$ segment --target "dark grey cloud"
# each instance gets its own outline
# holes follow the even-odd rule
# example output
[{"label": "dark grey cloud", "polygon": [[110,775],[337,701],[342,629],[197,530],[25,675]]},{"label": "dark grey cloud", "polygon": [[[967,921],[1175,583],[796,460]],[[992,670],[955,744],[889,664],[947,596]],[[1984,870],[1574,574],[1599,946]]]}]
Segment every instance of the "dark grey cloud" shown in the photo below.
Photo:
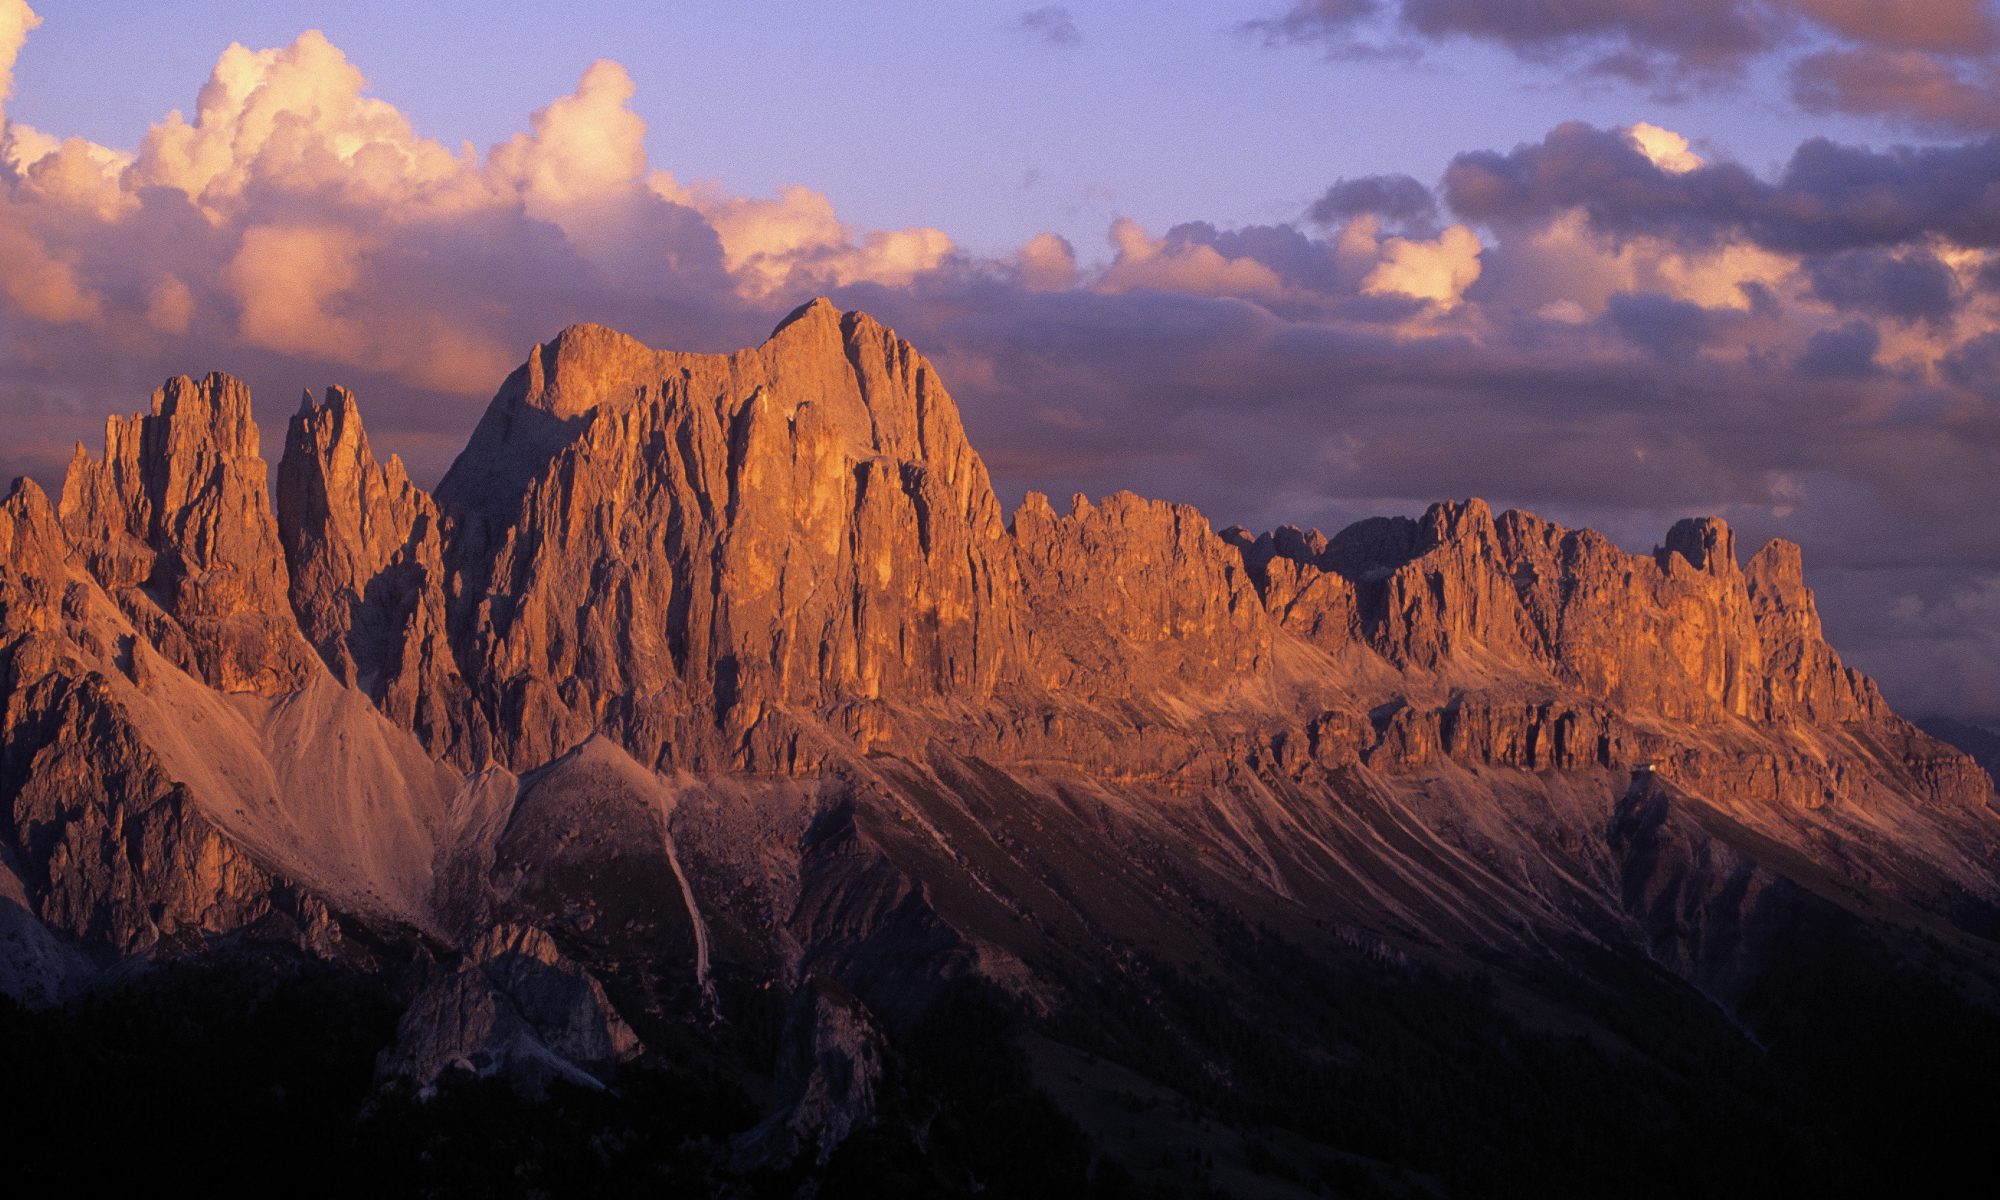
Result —
[{"label": "dark grey cloud", "polygon": [[1712,314],[1699,305],[1653,293],[1620,293],[1608,298],[1608,316],[1614,328],[1632,343],[1663,359],[1684,360],[1694,355],[1716,335]]},{"label": "dark grey cloud", "polygon": [[1674,4],[1650,0],[1560,0],[1552,3],[1496,4],[1481,0],[1403,0],[1402,13],[1406,25],[1428,37],[1462,36],[1493,40],[1519,52],[1538,53],[1597,49],[1598,55],[1636,52],[1656,56],[1683,67],[1710,70],[1732,68],[1745,58],[1769,49],[1780,25],[1766,5],[1750,0],[1678,0]]},{"label": "dark grey cloud", "polygon": [[2000,397],[2000,332],[1991,332],[1972,339],[1953,349],[1940,363],[1943,373],[1959,386]]},{"label": "dark grey cloud", "polygon": [[1377,174],[1336,181],[1308,210],[1308,220],[1321,225],[1337,224],[1363,214],[1375,215],[1390,223],[1407,228],[1428,230],[1434,228],[1438,211],[1437,200],[1431,189],[1410,176],[1401,174]]},{"label": "dark grey cloud", "polygon": [[1791,66],[1792,97],[1808,113],[1884,116],[1910,128],[1951,133],[1977,133],[2000,129],[2000,77],[1989,60],[1968,65],[1920,51],[1864,47],[1822,51],[1802,58]]},{"label": "dark grey cloud", "polygon": [[1162,239],[1169,252],[1191,245],[1208,246],[1228,258],[1248,258],[1269,267],[1288,286],[1328,295],[1357,284],[1359,276],[1345,275],[1323,245],[1294,227],[1265,225],[1223,230],[1208,222],[1187,222],[1170,228]]},{"label": "dark grey cloud", "polygon": [[1015,21],[1016,28],[1045,43],[1058,46],[1074,45],[1082,40],[1082,35],[1069,8],[1058,5],[1048,5],[1025,12]]},{"label": "dark grey cloud", "polygon": [[1990,51],[2000,44],[2000,21],[1990,0],[1791,0],[1780,7],[1793,8],[1833,35],[1867,46],[1926,51],[1957,55],[1971,55]]},{"label": "dark grey cloud", "polygon": [[1244,31],[1262,35],[1271,42],[1315,42],[1344,41],[1350,37],[1355,27],[1378,16],[1385,7],[1383,0],[1299,0],[1288,8],[1271,16],[1246,22],[1243,27]]},{"label": "dark grey cloud", "polygon": [[1926,248],[1896,252],[1870,249],[1844,252],[1814,259],[1807,264],[1813,291],[1820,299],[1841,308],[1909,322],[1942,322],[1953,316],[1959,306],[1958,284],[1950,268]]},{"label": "dark grey cloud", "polygon": [[[1317,44],[1335,59],[1406,51],[1408,46],[1463,38],[1502,46],[1530,62],[1567,64],[1586,77],[1621,79],[1667,99],[1684,98],[1688,81],[1710,84],[1740,76],[1751,61],[1820,48],[1793,63],[1797,100],[1810,111],[1884,115],[1910,124],[1961,131],[1994,129],[1995,87],[1986,57],[2000,44],[2000,25],[1988,0],[1543,0],[1502,4],[1488,0],[1301,0],[1243,26],[1272,44]],[[1979,69],[1975,80],[1960,75],[1967,64]]]},{"label": "dark grey cloud", "polygon": [[1814,333],[1795,365],[1800,374],[1810,379],[1861,379],[1870,377],[1880,371],[1874,359],[1881,343],[1880,333],[1866,322],[1856,321],[1836,330],[1825,330]]},{"label": "dark grey cloud", "polygon": [[1791,21],[1788,6],[1764,0],[1579,0],[1500,4],[1479,0],[1301,0],[1267,17],[1249,22],[1243,27],[1273,44],[1313,44],[1340,58],[1402,50],[1388,38],[1410,42],[1469,39],[1496,43],[1534,61],[1565,60],[1582,66],[1586,73],[1620,77],[1654,87],[1691,75],[1718,77],[1737,73],[1745,59],[1770,50]]},{"label": "dark grey cloud", "polygon": [[1739,235],[1771,250],[1805,253],[1906,245],[1936,234],[1964,247],[2000,247],[2000,137],[1947,146],[1895,147],[1881,151],[1814,138],[1801,145],[1775,183],[1764,181],[1737,164],[1719,163],[1676,174],[1658,167],[1619,132],[1573,123],[1557,127],[1540,142],[1507,152],[1481,151],[1458,155],[1445,174],[1444,191],[1448,207],[1468,219],[1494,223],[1535,224],[1571,207],[1581,207],[1599,231],[1614,235],[1652,234],[1699,243]]}]

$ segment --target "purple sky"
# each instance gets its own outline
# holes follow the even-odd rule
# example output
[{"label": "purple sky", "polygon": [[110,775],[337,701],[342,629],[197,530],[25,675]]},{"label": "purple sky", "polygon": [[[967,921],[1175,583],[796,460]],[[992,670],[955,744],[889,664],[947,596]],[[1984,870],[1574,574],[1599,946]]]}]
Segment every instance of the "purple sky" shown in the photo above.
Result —
[{"label": "purple sky", "polygon": [[174,373],[224,369],[251,380],[269,441],[303,386],[354,385],[375,440],[435,479],[506,369],[566,322],[602,320],[661,345],[718,350],[757,340],[783,312],[816,293],[877,313],[936,359],[1004,493],[1135,490],[1199,504],[1219,523],[1324,525],[1474,493],[1648,548],[1677,516],[1718,511],[1745,536],[1799,540],[1836,644],[1907,709],[2000,720],[2000,30],[1992,4],[1954,0],[1571,0],[1556,6],[1401,0],[1034,6],[847,4],[804,19],[799,5],[112,4],[0,1],[0,472],[57,481],[71,447]]}]

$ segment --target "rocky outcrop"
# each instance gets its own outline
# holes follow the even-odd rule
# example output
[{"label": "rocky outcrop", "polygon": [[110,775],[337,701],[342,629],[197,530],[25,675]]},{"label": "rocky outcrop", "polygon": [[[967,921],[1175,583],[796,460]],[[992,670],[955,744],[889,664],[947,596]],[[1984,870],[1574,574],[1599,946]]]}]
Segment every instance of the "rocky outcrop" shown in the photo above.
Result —
[{"label": "rocky outcrop", "polygon": [[1746,583],[1762,654],[1764,695],[1761,707],[1771,720],[1793,719],[1815,724],[1876,721],[1888,714],[1876,684],[1861,673],[1845,666],[1824,639],[1813,595],[1805,586],[1801,551],[1796,544],[1775,538],[1754,555],[1746,571]]},{"label": "rocky outcrop", "polygon": [[308,395],[290,423],[278,481],[278,525],[289,571],[290,603],[303,632],[338,679],[368,694],[388,716],[413,730],[440,756],[469,769],[490,758],[491,737],[482,711],[473,704],[448,638],[444,527],[436,503],[412,482],[397,456],[384,464],[372,453],[354,395],[331,387],[317,406]]},{"label": "rocky outcrop", "polygon": [[[50,664],[37,651],[61,629],[63,600],[71,584],[66,563],[68,549],[54,510],[44,492],[30,478],[17,480],[6,498],[0,501],[0,570],[0,651],[10,691],[15,683],[44,673]],[[16,662],[16,655],[30,654],[30,661]]]},{"label": "rocky outcrop", "polygon": [[[5,858],[35,916],[57,931],[121,954],[144,950],[179,931],[241,927],[272,912],[277,884],[200,812],[119,703],[118,688],[148,675],[148,656],[159,653],[88,578],[70,573],[68,543],[47,498],[31,481],[21,480],[0,509],[0,698],[0,827],[8,836]],[[257,648],[285,643],[254,612],[246,624],[190,617],[196,630],[212,637],[206,662],[226,680],[243,681]],[[146,556],[151,549],[123,532],[94,544],[97,554]],[[236,585],[206,573],[190,591],[212,599]],[[277,676],[262,672],[253,677],[269,685]]]},{"label": "rocky outcrop", "polygon": [[1925,733],[1970,757],[2000,784],[2000,734],[1989,728],[1938,716],[1921,718],[1916,722]]},{"label": "rocky outcrop", "polygon": [[533,927],[496,925],[481,934],[458,964],[438,967],[399,1021],[395,1042],[378,1065],[380,1075],[412,1081],[426,1094],[443,1078],[454,1073],[471,1078],[503,1077],[538,1096],[555,1080],[599,1090],[605,1085],[600,1078],[639,1051],[638,1038],[612,1008],[599,981],[562,955],[548,934]]},{"label": "rocky outcrop", "polygon": [[949,398],[927,361],[873,320],[817,302],[792,315],[762,347],[728,356],[665,354],[599,327],[575,327],[537,351],[500,393],[437,496],[463,528],[447,559],[454,573],[454,637],[462,659],[480,666],[476,692],[495,729],[497,755],[513,764],[543,761],[597,728],[611,728],[648,764],[768,766],[797,759],[785,709],[935,697],[974,702],[991,693],[1017,640],[1018,592],[1001,512]]},{"label": "rocky outcrop", "polygon": [[1270,668],[1272,630],[1240,559],[1193,507],[1149,501],[1124,491],[1094,505],[1078,494],[1066,515],[1057,516],[1044,495],[1031,492],[1013,518],[1012,533],[1023,588],[1029,635],[1024,656],[1033,682],[1074,694],[1136,699],[1157,692],[1225,691],[1240,681],[1259,677]]},{"label": "rocky outcrop", "polygon": [[845,988],[824,976],[816,976],[804,985],[795,1001],[784,1032],[776,1081],[781,1103],[760,1125],[739,1140],[738,1153],[747,1163],[783,1165],[806,1153],[818,1164],[824,1166],[843,1142],[874,1124],[886,1057],[885,1039],[863,1003]]},{"label": "rocky outcrop", "polygon": [[212,374],[198,383],[184,376],[171,380],[153,397],[151,413],[107,420],[103,457],[94,459],[79,444],[65,480],[60,515],[71,545],[86,568],[160,651],[222,691],[278,695],[296,688],[304,679],[308,654],[286,603],[286,576],[247,387],[232,378]]},{"label": "rocky outcrop", "polygon": [[1620,861],[1620,889],[1623,903],[1641,932],[1648,952],[1726,1006],[1739,1002],[1772,956],[1774,943],[1798,930],[1802,910],[1812,902],[1808,894],[1782,875],[1765,868],[1717,832],[1722,818],[1690,801],[1650,773],[1637,778],[1613,810],[1607,837]]},{"label": "rocky outcrop", "polygon": [[1626,554],[1593,530],[1570,530],[1517,510],[1494,516],[1483,501],[1434,505],[1421,520],[1380,519],[1361,522],[1333,538],[1289,529],[1257,537],[1231,530],[1273,615],[1296,634],[1333,649],[1358,639],[1400,671],[1435,675],[1459,687],[1489,687],[1498,683],[1567,689],[1624,712],[1700,726],[1733,719],[1767,722],[1796,714],[1810,721],[1866,720],[1882,714],[1873,685],[1843,667],[1821,636],[1812,600],[1797,578],[1796,552],[1777,542],[1755,557],[1748,572],[1739,566],[1732,531],[1716,517],[1680,521],[1651,556]]}]

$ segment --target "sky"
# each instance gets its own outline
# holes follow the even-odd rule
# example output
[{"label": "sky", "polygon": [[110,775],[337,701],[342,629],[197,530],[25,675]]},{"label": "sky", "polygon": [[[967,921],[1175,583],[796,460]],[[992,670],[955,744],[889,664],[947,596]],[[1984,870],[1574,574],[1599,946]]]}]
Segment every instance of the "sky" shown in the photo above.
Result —
[{"label": "sky", "polygon": [[1649,550],[1677,517],[1716,512],[1735,524],[1746,553],[1772,535],[1800,542],[1833,642],[1905,711],[2000,722],[2000,10],[1982,0],[1239,0],[1233,3],[893,4],[140,3],[0,0],[0,479],[28,473],[53,488],[79,439],[96,450],[105,415],[138,409],[166,376],[222,369],[250,381],[271,451],[302,387],[353,386],[378,449],[399,451],[421,481],[440,476],[510,367],[567,323],[598,320],[664,347],[718,351],[756,342],[788,310],[820,293],[883,318],[935,360],[1005,501],[1122,489],[1199,505],[1218,526],[1340,525],[1474,494]]}]

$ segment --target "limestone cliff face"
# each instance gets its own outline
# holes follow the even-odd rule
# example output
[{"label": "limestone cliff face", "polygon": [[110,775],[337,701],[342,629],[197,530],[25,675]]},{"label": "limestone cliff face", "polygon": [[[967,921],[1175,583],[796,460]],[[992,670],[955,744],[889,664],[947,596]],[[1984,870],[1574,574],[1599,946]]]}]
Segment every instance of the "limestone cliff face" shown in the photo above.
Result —
[{"label": "limestone cliff face", "polygon": [[1871,684],[1844,668],[1820,635],[1816,613],[1781,542],[1759,554],[1747,572],[1739,566],[1732,531],[1715,517],[1682,521],[1652,555],[1629,555],[1592,530],[1570,530],[1517,510],[1495,517],[1483,501],[1434,505],[1421,520],[1381,519],[1361,522],[1333,538],[1288,529],[1256,537],[1232,530],[1275,617],[1298,635],[1329,647],[1360,641],[1400,670],[1436,674],[1459,685],[1523,684],[1562,687],[1624,711],[1703,726],[1732,718],[1761,722],[1797,714],[1814,721],[1863,720],[1880,714]]},{"label": "limestone cliff face", "polygon": [[[0,823],[8,838],[4,860],[18,873],[41,921],[88,944],[124,953],[142,951],[179,932],[239,928],[289,906],[291,918],[306,924],[325,919],[324,908],[308,898],[276,896],[276,881],[207,818],[119,703],[119,690],[171,665],[148,666],[157,651],[87,574],[70,569],[73,555],[55,510],[38,487],[22,479],[0,505]],[[257,661],[238,652],[272,644],[252,636],[236,642],[227,621],[194,626],[199,633],[221,635],[204,662],[228,681]],[[206,575],[199,585],[210,600],[225,587]],[[96,548],[116,554],[112,538]]]},{"label": "limestone cliff face", "polygon": [[1774,538],[1753,557],[1746,570],[1746,588],[1752,607],[1764,665],[1762,708],[1772,720],[1789,718],[1815,724],[1874,721],[1889,714],[1874,681],[1844,665],[1824,638],[1813,595],[1805,586],[1801,550],[1791,542]]},{"label": "limestone cliff face", "polygon": [[1067,515],[1057,517],[1044,495],[1032,492],[1014,517],[1012,529],[1030,631],[1024,663],[1033,682],[1074,695],[1129,697],[1219,689],[1263,675],[1271,665],[1273,630],[1239,555],[1218,537],[1198,511],[1118,492],[1095,506],[1078,494]]},{"label": "limestone cliff face", "polygon": [[379,670],[393,614],[381,610],[395,592],[414,590],[384,577],[392,568],[406,563],[421,572],[424,547],[437,545],[439,523],[435,503],[411,483],[399,457],[382,464],[372,452],[352,393],[332,387],[317,407],[308,396],[290,423],[278,481],[278,525],[289,571],[290,599],[302,629],[339,679],[351,683],[371,668]]},{"label": "limestone cliff face", "polygon": [[67,535],[88,570],[162,651],[223,691],[280,695],[302,683],[307,655],[286,601],[286,577],[247,388],[226,376],[211,375],[198,383],[183,376],[169,381],[153,398],[151,413],[107,420],[103,457],[94,459],[79,445],[65,481],[60,513]]},{"label": "limestone cliff face", "polygon": [[[1739,569],[1731,531],[1713,518],[1681,523],[1653,555],[1628,555],[1598,535],[1472,502],[1436,505],[1421,518],[1368,520],[1339,533],[1214,534],[1200,513],[1123,494],[1059,514],[1035,495],[1004,525],[988,481],[931,366],[869,318],[817,302],[791,315],[762,346],[727,356],[664,353],[602,327],[578,326],[536,350],[501,390],[434,501],[370,451],[354,398],[336,390],[295,417],[280,473],[279,512],[298,622],[332,668],[453,763],[531,768],[602,730],[652,766],[810,771],[851,744],[920,748],[940,712],[1052,711],[1043,726],[1089,742],[1092,705],[1148,698],[1209,710],[1287,694],[1322,710],[1418,694],[1506,691],[1503,703],[1558,705],[1595,729],[1599,710],[1705,727],[1729,720],[1872,720],[1880,700],[1826,648],[1802,585],[1768,554]],[[1436,739],[1407,724],[1435,707],[1417,706],[1390,739],[1407,759]],[[1083,760],[1119,770],[1185,755],[1126,737],[1132,763]],[[1538,763],[1552,743],[1523,729],[1504,735]],[[1608,757],[1566,740],[1556,760]]]},{"label": "limestone cliff face", "polygon": [[[37,637],[52,633],[60,623],[60,608],[68,583],[66,563],[68,548],[55,513],[45,493],[31,479],[18,480],[0,506],[0,562],[7,564],[0,576],[0,642],[11,656],[34,648]],[[10,657],[8,669],[19,677],[33,677],[44,669],[41,663],[14,664]]]},{"label": "limestone cliff face", "polygon": [[868,318],[817,302],[792,315],[762,347],[724,357],[662,353],[600,327],[575,327],[537,351],[502,391],[438,493],[443,509],[463,524],[452,549],[454,642],[482,674],[474,687],[495,728],[496,755],[509,762],[540,762],[600,726],[614,729],[645,762],[767,760],[797,746],[781,710],[939,697],[978,702],[1009,668],[1020,614],[1013,556],[989,481],[933,368],[906,343]]},{"label": "limestone cliff face", "polygon": [[436,753],[464,767],[478,766],[490,756],[491,739],[484,712],[473,704],[448,638],[444,522],[433,498],[413,484],[397,456],[384,464],[372,453],[354,395],[331,387],[317,406],[308,395],[290,423],[278,481],[278,527],[289,572],[290,604],[303,631],[337,679],[366,693],[391,718],[417,732]]}]

